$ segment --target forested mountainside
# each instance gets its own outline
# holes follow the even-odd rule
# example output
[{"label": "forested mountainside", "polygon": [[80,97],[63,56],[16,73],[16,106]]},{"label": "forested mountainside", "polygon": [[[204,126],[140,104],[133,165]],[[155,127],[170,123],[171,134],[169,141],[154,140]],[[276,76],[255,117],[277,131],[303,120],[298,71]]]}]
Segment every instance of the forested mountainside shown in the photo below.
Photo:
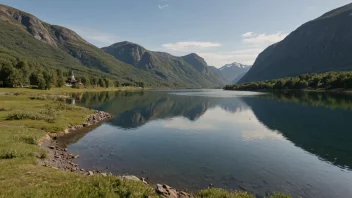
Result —
[{"label": "forested mountainside", "polygon": [[[64,27],[49,24],[28,13],[4,5],[0,5],[0,65],[11,65],[16,66],[20,62],[27,62],[29,71],[46,70],[54,70],[61,69],[65,71],[72,70],[79,75],[85,75],[93,77],[99,76],[126,83],[144,82],[147,86],[158,87],[214,87],[222,84],[218,78],[209,71],[208,67],[203,71],[196,65],[192,66],[185,60],[176,63],[182,65],[178,68],[176,67],[168,73],[161,69],[151,71],[146,68],[149,62],[159,63],[155,66],[169,68],[163,63],[171,65],[174,61],[166,62],[159,62],[165,59],[159,60],[167,53],[159,53],[158,59],[147,53],[142,58],[137,68],[133,62],[118,59],[86,41],[72,30]],[[182,67],[183,64],[190,67]]]},{"label": "forested mountainside", "polygon": [[133,65],[134,67],[150,73],[177,85],[192,84],[199,86],[219,86],[223,84],[221,77],[214,74],[203,58],[194,53],[185,56],[179,57],[163,52],[156,52],[148,50],[137,44],[125,41],[123,42],[119,42],[107,47],[101,48],[106,52],[110,54],[120,61]]}]

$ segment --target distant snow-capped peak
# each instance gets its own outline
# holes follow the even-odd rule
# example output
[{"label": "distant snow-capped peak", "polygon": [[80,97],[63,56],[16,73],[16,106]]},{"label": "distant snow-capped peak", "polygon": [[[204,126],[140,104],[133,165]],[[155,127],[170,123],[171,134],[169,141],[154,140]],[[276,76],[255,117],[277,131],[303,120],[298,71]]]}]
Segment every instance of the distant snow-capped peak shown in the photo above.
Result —
[{"label": "distant snow-capped peak", "polygon": [[239,68],[247,68],[251,66],[247,65],[244,65],[240,63],[235,62],[231,64],[227,64],[220,68],[220,70],[222,70],[226,68],[236,67]]}]

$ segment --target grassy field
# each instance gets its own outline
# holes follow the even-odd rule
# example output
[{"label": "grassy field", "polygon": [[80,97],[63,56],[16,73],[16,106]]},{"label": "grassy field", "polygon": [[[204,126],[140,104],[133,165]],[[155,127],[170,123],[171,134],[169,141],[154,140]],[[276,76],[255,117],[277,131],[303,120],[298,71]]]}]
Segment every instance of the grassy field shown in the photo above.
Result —
[{"label": "grassy field", "polygon": [[53,88],[50,90],[31,89],[29,88],[0,88],[0,95],[4,95],[4,93],[19,93],[22,95],[37,95],[35,94],[42,95],[62,94],[76,93],[85,92],[91,92],[110,91],[124,91],[143,90],[148,89],[148,88],[128,87],[107,88],[96,87],[96,88],[90,87],[92,88],[87,88],[77,89],[68,87],[64,87],[62,88]]},{"label": "grassy field", "polygon": [[[86,91],[115,91],[118,89],[72,89],[66,88],[47,91],[19,88],[21,89],[0,89],[0,197],[158,197],[152,186],[145,185],[141,182],[131,181],[124,181],[114,176],[109,176],[105,177],[101,175],[86,176],[53,168],[40,166],[36,164],[37,158],[46,158],[46,151],[42,149],[38,146],[40,139],[48,133],[54,133],[62,131],[71,125],[82,124],[85,120],[93,111],[85,108],[68,105],[63,102],[50,97],[43,97],[41,96],[53,94],[57,95],[66,93]],[[243,192],[230,192],[220,189],[207,189],[196,194],[195,197],[216,197],[253,198],[256,196]],[[290,197],[282,195],[273,195],[272,198],[285,197]]]}]

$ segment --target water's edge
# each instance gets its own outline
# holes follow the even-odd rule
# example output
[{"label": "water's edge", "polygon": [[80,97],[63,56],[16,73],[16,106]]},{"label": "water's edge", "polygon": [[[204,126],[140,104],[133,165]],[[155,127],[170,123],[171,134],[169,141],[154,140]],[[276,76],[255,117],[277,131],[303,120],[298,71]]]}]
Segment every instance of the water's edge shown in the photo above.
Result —
[{"label": "water's edge", "polygon": [[[142,182],[146,185],[150,185],[145,178],[140,178],[134,175],[114,175],[111,173],[105,173],[98,170],[90,169],[92,170],[87,170],[80,168],[80,165],[72,161],[80,156],[77,154],[69,153],[66,147],[71,141],[75,141],[77,136],[80,137],[88,133],[94,129],[98,127],[104,122],[112,118],[113,116],[107,112],[101,111],[95,111],[93,114],[89,115],[86,122],[82,124],[70,127],[62,132],[44,136],[40,141],[40,147],[47,151],[47,157],[44,159],[38,159],[38,164],[43,166],[61,170],[68,171],[87,176],[91,176],[95,174],[99,174],[105,177],[109,175],[117,177],[123,180],[130,180]],[[165,197],[174,198],[180,197],[185,198],[189,198],[193,196],[191,194],[183,191],[180,191],[165,184],[156,184],[154,188],[155,192]]]}]

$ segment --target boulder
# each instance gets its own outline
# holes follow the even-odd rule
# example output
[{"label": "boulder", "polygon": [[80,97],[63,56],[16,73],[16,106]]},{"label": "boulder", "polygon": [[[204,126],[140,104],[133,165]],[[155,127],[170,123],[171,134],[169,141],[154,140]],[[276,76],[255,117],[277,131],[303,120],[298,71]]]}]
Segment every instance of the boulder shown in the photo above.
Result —
[{"label": "boulder", "polygon": [[126,176],[121,176],[122,179],[125,180],[140,181],[142,180],[137,177],[133,175],[124,175]]},{"label": "boulder", "polygon": [[193,197],[189,194],[185,192],[181,191],[177,191],[176,189],[169,186],[165,184],[157,184],[155,189],[157,193],[161,195],[162,197],[169,198],[190,198]]}]

